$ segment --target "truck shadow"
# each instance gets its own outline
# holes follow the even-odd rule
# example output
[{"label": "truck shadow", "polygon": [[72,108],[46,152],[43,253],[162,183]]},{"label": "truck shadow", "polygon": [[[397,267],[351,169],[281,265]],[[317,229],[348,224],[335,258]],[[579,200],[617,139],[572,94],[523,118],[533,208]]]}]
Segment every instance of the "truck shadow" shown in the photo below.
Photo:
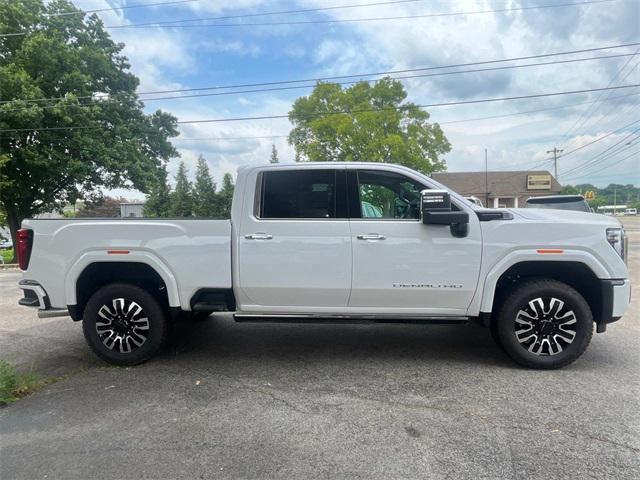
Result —
[{"label": "truck shadow", "polygon": [[215,315],[199,322],[185,320],[174,323],[170,343],[162,357],[188,357],[192,359],[255,361],[295,362],[309,363],[332,361],[366,360],[372,363],[411,360],[415,362],[434,364],[469,363],[514,368],[513,364],[492,340],[489,330],[474,324],[460,325],[372,324],[319,324],[237,323],[228,315]]}]

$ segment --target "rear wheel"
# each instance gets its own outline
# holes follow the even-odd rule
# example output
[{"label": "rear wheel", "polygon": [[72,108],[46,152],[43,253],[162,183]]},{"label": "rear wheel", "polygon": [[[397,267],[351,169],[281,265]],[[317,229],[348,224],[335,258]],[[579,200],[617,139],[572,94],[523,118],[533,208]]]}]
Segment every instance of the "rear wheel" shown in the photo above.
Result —
[{"label": "rear wheel", "polygon": [[168,329],[167,315],[155,297],[140,287],[126,284],[112,284],[99,289],[89,300],[84,311],[83,330],[86,341],[97,356],[110,363],[118,365],[134,365],[146,361],[160,349],[166,340]]},{"label": "rear wheel", "polygon": [[593,332],[593,320],[590,307],[580,293],[568,285],[554,280],[531,280],[519,286],[506,298],[492,327],[495,339],[502,348],[514,361],[529,368],[548,369],[561,368],[575,361],[586,349],[590,342]]}]

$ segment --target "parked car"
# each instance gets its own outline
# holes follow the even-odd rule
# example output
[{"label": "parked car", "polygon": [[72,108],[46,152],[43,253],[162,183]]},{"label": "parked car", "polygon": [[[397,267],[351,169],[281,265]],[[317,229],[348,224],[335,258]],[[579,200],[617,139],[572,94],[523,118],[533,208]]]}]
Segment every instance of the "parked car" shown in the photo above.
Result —
[{"label": "parked car", "polygon": [[402,166],[374,163],[313,163],[264,165],[239,169],[230,220],[180,219],[93,219],[25,220],[18,234],[17,252],[23,275],[19,284],[25,294],[19,303],[40,309],[40,316],[67,315],[81,322],[87,343],[99,357],[114,364],[133,365],[149,359],[167,340],[169,320],[219,311],[234,311],[236,321],[367,322],[463,324],[474,320],[490,328],[495,340],[511,358],[522,365],[535,368],[559,368],[572,362],[584,352],[592,337],[594,322],[599,333],[623,315],[629,302],[631,288],[626,263],[626,238],[620,222],[613,218],[567,211],[479,209],[428,177]]},{"label": "parked car", "polygon": [[625,215],[630,215],[634,216],[637,215],[637,209],[635,208],[627,208],[625,211]]},{"label": "parked car", "polygon": [[553,196],[531,197],[526,201],[526,208],[538,208],[566,210],[585,212],[591,212],[593,211],[582,195],[551,195]]},{"label": "parked car", "polygon": [[474,196],[467,196],[464,198],[470,202],[482,208],[484,206],[481,200],[478,198]]}]

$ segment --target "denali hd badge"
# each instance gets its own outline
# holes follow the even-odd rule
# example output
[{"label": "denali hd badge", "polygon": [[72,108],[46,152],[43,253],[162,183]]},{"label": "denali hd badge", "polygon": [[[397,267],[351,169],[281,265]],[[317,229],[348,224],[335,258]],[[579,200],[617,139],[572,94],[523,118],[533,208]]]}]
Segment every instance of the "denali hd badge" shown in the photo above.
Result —
[{"label": "denali hd badge", "polygon": [[437,289],[459,289],[463,288],[463,284],[440,284],[422,283],[418,283],[405,282],[401,283],[392,283],[393,288],[414,288]]}]

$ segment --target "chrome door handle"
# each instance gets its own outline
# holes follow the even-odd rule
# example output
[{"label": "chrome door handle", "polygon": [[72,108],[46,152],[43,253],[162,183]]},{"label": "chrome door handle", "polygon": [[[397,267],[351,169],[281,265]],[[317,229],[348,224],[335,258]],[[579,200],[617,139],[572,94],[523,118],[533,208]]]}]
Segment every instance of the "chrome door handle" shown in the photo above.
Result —
[{"label": "chrome door handle", "polygon": [[385,240],[386,238],[385,236],[378,234],[365,234],[361,235],[357,235],[357,239],[362,240]]},{"label": "chrome door handle", "polygon": [[256,234],[251,234],[245,235],[246,240],[247,239],[260,240],[269,240],[273,238],[273,236],[269,234],[261,233],[254,233]]}]

